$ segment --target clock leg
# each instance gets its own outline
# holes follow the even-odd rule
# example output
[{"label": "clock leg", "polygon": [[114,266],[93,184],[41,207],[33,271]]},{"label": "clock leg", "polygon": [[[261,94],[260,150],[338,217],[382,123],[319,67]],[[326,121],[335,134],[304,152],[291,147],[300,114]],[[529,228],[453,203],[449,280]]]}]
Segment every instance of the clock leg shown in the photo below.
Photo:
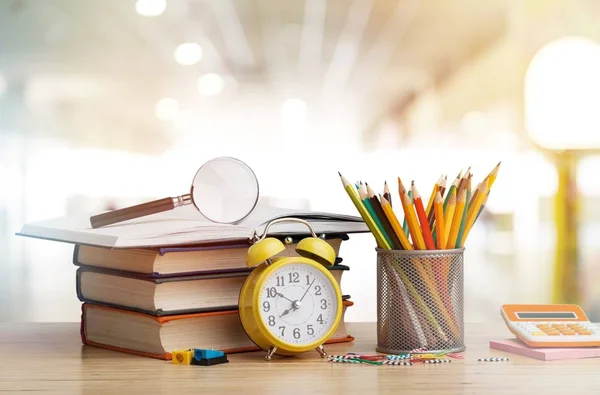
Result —
[{"label": "clock leg", "polygon": [[269,361],[271,360],[274,353],[276,352],[277,348],[275,346],[271,346],[268,351],[266,357],[265,355],[265,360]]},{"label": "clock leg", "polygon": [[320,358],[325,358],[327,355],[323,346],[321,345],[315,349],[319,354],[322,357]]}]

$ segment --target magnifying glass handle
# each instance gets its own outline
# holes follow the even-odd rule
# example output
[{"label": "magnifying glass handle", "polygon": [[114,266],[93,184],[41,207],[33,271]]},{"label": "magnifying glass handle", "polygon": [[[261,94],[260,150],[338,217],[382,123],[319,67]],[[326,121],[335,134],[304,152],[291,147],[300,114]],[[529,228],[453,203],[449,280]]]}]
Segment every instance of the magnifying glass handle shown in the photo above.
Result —
[{"label": "magnifying glass handle", "polygon": [[191,196],[188,194],[174,198],[169,197],[154,201],[133,206],[100,214],[90,217],[90,220],[92,228],[96,228],[121,222],[128,220],[162,212],[170,210],[174,208],[192,203]]}]

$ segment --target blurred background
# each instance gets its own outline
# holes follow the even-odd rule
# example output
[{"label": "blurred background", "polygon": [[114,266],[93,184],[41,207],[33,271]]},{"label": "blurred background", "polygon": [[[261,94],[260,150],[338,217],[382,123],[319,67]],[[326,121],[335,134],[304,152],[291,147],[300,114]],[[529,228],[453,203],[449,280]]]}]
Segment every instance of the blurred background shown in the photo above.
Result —
[{"label": "blurred background", "polygon": [[[600,2],[593,0],[427,0],[419,1],[397,0],[0,0],[0,321],[78,321],[79,313],[71,245],[14,236],[25,222],[98,211],[186,193],[196,169],[207,160],[220,155],[239,157],[254,169],[260,181],[262,198],[276,205],[357,214],[339,182],[338,170],[351,180],[363,180],[382,190],[385,179],[395,188],[395,178],[414,179],[425,197],[442,172],[451,181],[461,169],[471,166],[476,186],[501,159],[501,169],[485,210],[469,237],[465,260],[466,321],[498,320],[501,303],[551,303],[555,294],[554,270],[556,250],[570,249],[570,263],[577,263],[575,290],[580,292],[577,300],[593,318],[600,321],[600,243],[596,242],[600,223],[600,150],[600,110],[600,44]],[[357,304],[347,314],[348,321],[375,321],[375,244],[370,234],[360,234],[345,242],[340,253],[351,270],[344,277],[343,288]]]}]

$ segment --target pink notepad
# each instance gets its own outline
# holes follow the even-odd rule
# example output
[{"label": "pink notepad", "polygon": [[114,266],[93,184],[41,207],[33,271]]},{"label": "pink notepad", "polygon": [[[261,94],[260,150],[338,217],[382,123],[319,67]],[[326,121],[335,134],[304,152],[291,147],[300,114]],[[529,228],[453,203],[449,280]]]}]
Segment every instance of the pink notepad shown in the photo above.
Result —
[{"label": "pink notepad", "polygon": [[585,358],[600,357],[600,347],[588,347],[566,348],[532,348],[526,345],[517,339],[505,339],[507,340],[490,341],[490,348],[508,352],[540,360],[549,361],[554,360],[577,359]]}]

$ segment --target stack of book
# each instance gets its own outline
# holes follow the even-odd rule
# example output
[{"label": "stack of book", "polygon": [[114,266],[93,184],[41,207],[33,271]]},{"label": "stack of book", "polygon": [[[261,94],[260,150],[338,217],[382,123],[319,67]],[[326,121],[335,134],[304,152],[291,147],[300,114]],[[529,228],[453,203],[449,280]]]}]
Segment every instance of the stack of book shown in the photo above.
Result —
[{"label": "stack of book", "polygon": [[[304,219],[310,222],[318,234],[324,234],[338,255],[342,242],[348,239],[348,233],[367,231],[366,225],[357,217],[259,207],[247,219],[236,225],[215,224],[198,218],[198,213],[184,208],[98,229],[91,229],[88,217],[76,218],[64,218],[25,225],[19,235],[63,241],[75,244],[73,263],[78,266],[76,277],[77,295],[82,302],[81,335],[84,344],[156,358],[169,359],[171,350],[190,348],[220,349],[228,353],[258,350],[245,333],[240,322],[237,309],[239,292],[250,270],[245,263],[246,254],[250,244],[249,238],[254,228],[262,229],[269,220],[290,216]],[[306,236],[306,229],[293,223],[283,223],[272,226],[273,236],[282,239],[291,238],[292,242],[281,255],[294,257],[296,243]],[[353,341],[343,321],[328,343]],[[341,264],[340,256],[330,270],[338,283],[349,268]],[[344,312],[352,303],[349,296],[344,295]]]}]

